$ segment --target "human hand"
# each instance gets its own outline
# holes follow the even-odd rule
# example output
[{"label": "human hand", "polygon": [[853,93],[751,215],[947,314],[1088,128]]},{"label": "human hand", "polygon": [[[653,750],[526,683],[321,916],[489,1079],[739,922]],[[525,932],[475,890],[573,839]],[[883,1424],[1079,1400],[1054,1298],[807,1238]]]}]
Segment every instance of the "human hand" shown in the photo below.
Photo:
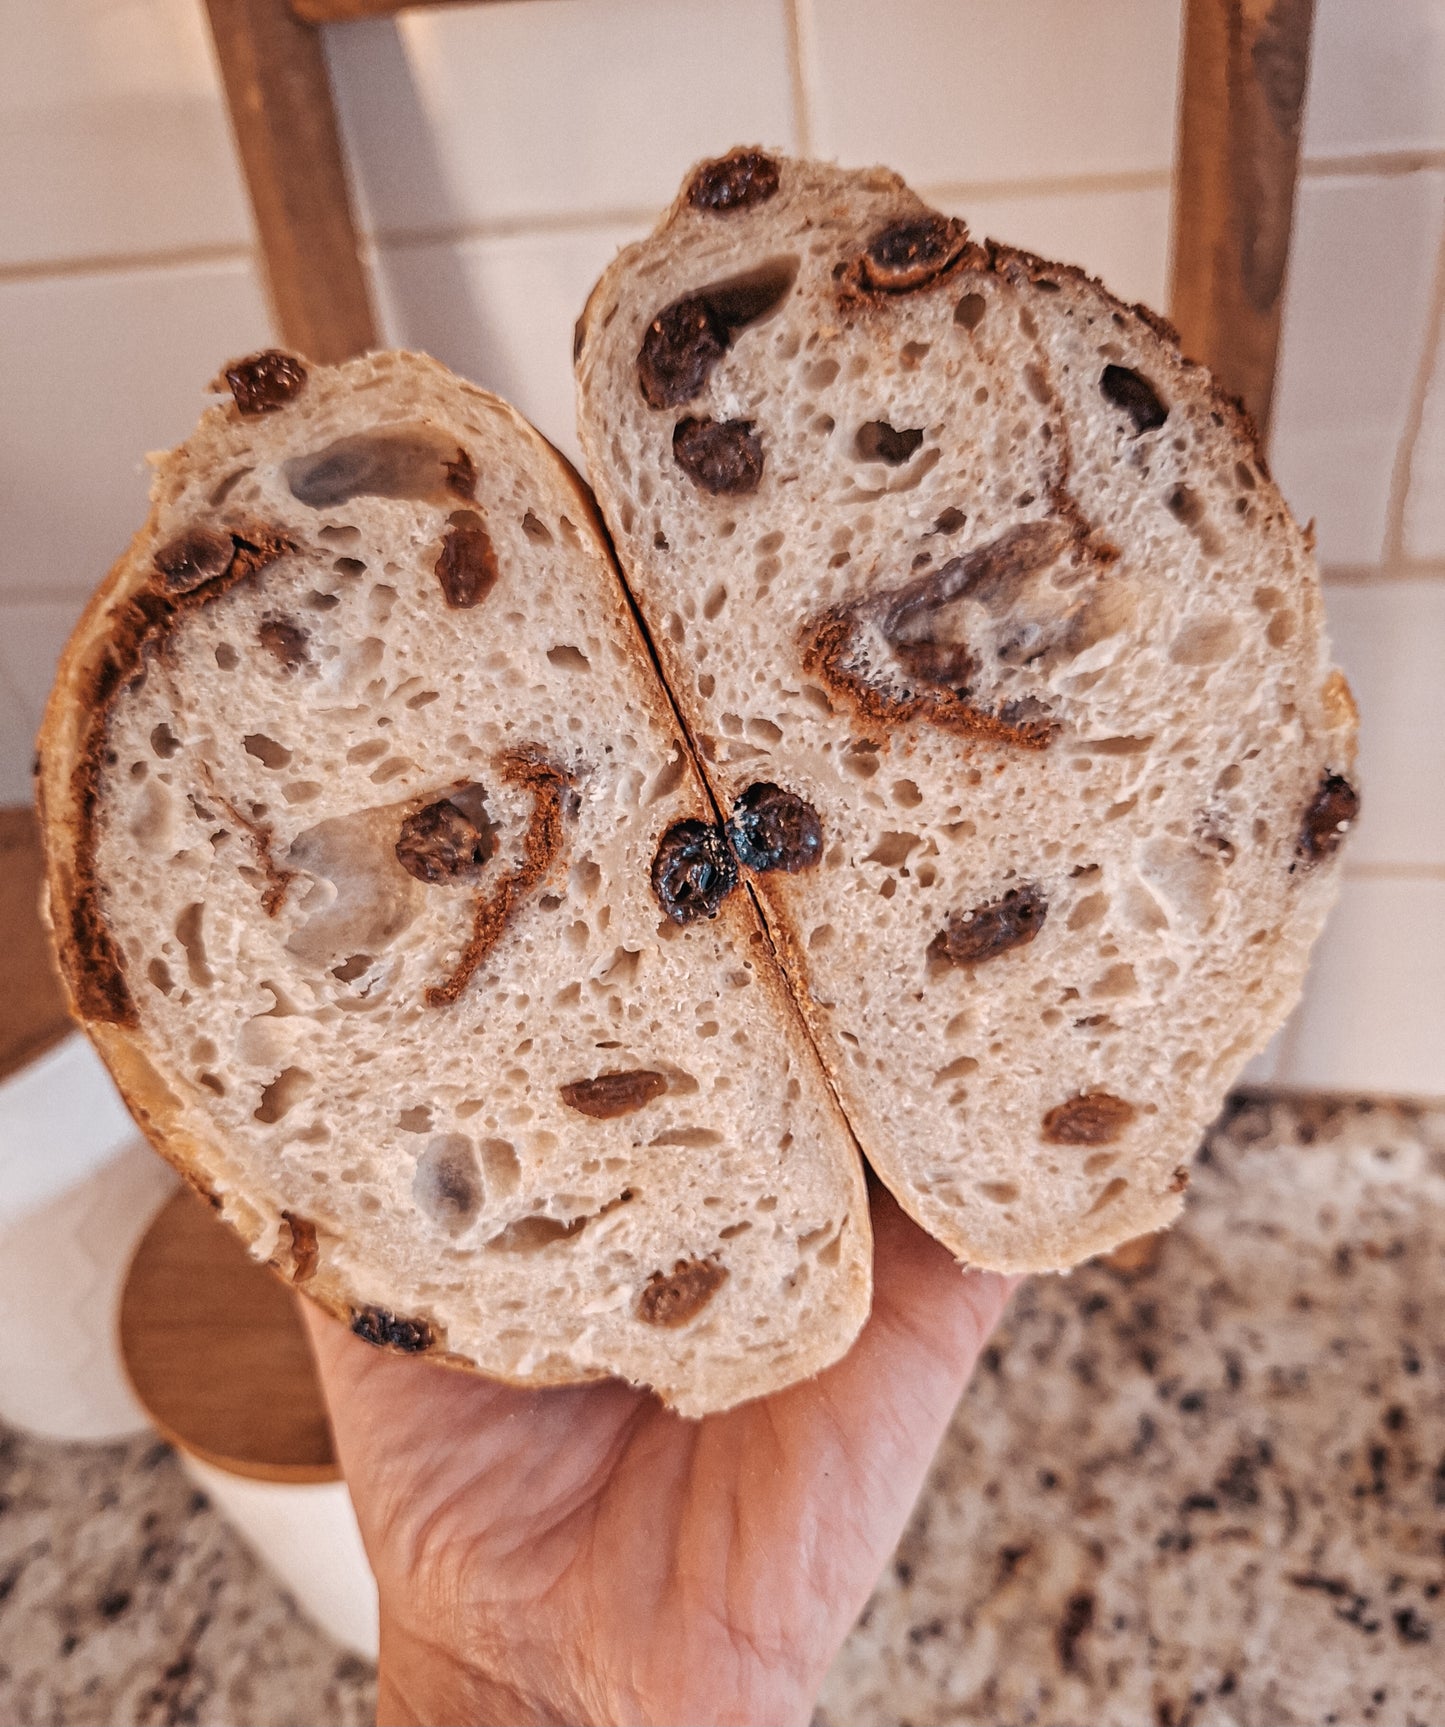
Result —
[{"label": "human hand", "polygon": [[678,1417],[649,1394],[610,1380],[561,1389],[526,1390],[379,1352],[303,1302],[333,1417],[337,1445],[379,1588],[381,1623],[378,1723],[806,1723],[823,1677],[901,1533],[941,1436],[1012,1285],[998,1275],[963,1271],[879,1189],[871,1200],[876,1243],[873,1312],[847,1357],[814,1379],[699,1422]]}]

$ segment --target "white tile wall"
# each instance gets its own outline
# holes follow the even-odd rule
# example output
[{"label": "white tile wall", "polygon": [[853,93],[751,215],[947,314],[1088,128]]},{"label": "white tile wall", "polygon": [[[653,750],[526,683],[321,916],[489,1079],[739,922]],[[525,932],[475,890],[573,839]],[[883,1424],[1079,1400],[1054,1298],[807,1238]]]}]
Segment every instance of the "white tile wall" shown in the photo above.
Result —
[{"label": "white tile wall", "polygon": [[1415,869],[1440,865],[1445,876],[1445,580],[1425,578],[1353,583],[1330,582],[1326,587],[1326,608],[1336,659],[1347,675],[1360,710],[1359,770],[1363,799],[1361,816],[1346,853],[1348,871],[1392,867]]},{"label": "white tile wall", "polygon": [[580,213],[655,210],[670,200],[687,165],[742,140],[791,147],[795,144],[785,0],[634,0],[511,0],[456,10],[426,11],[331,32],[330,54],[365,221],[387,234],[493,222],[528,222]]},{"label": "white tile wall", "polygon": [[1346,879],[1341,896],[1317,951],[1307,993],[1291,1031],[1280,1077],[1291,1086],[1340,1090],[1392,1092],[1437,1097],[1445,1095],[1445,880],[1363,879]]},{"label": "white tile wall", "polygon": [[1286,296],[1272,447],[1273,466],[1296,515],[1316,518],[1322,564],[1374,565],[1384,548],[1393,471],[1426,341],[1445,209],[1445,171],[1433,170],[1388,177],[1306,178],[1301,184]]},{"label": "white tile wall", "polygon": [[1403,522],[1404,551],[1409,558],[1445,564],[1445,315],[1439,317],[1433,358],[1418,436],[1412,453],[1411,474]]},{"label": "white tile wall", "polygon": [[[327,36],[365,222],[377,236],[378,297],[388,338],[426,347],[514,401],[572,455],[571,325],[597,272],[673,193],[690,161],[741,140],[810,147],[854,164],[886,160],[977,229],[1085,265],[1125,296],[1163,306],[1165,292],[1180,0],[731,0],[507,0],[338,29]],[[1289,290],[1273,459],[1295,508],[1318,519],[1336,647],[1361,699],[1365,815],[1346,855],[1346,895],[1299,1014],[1253,1071],[1282,1082],[1445,1093],[1445,803],[1445,357],[1421,412],[1423,367],[1439,349],[1445,166],[1445,9],[1440,0],[1320,0],[1305,136],[1307,162]],[[220,360],[270,339],[251,254],[251,228],[197,0],[8,0],[0,65],[0,759],[0,799],[26,797],[33,732],[55,654],[81,601],[142,517],[146,482],[141,453],[184,435]]]},{"label": "white tile wall", "polygon": [[815,148],[858,165],[885,162],[919,185],[1008,181],[1168,169],[1172,158],[1178,53],[1181,0],[938,0],[811,0],[811,70],[814,76]]},{"label": "white tile wall", "polygon": [[194,0],[5,0],[0,58],[0,265],[153,252],[171,248],[250,244],[252,224],[217,83],[202,7]]},{"label": "white tile wall", "polygon": [[186,434],[204,404],[203,390],[224,359],[269,340],[269,317],[250,261],[0,281],[0,508],[7,526],[0,538],[0,598],[89,592],[143,520],[148,487],[144,453],[173,444]]},{"label": "white tile wall", "polygon": [[1445,147],[1445,7],[1437,0],[1317,0],[1310,88],[1303,131],[1305,156],[1338,156]]}]

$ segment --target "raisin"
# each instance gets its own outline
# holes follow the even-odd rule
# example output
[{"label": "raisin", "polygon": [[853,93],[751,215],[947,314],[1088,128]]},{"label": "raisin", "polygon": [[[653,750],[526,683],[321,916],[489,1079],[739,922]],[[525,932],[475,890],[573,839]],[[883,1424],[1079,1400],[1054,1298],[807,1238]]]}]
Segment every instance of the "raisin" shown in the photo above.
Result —
[{"label": "raisin", "polygon": [[750,786],[738,800],[726,830],[740,861],[756,873],[779,869],[791,874],[818,864],[822,849],[822,830],[818,815],[804,799],[774,784],[763,782]]},{"label": "raisin", "polygon": [[472,880],[497,847],[490,825],[479,822],[452,801],[443,798],[404,819],[394,851],[398,861],[416,880],[432,885]]},{"label": "raisin", "polygon": [[1009,891],[1000,898],[966,912],[950,914],[946,928],[935,937],[928,950],[929,957],[960,966],[971,966],[1032,942],[1045,921],[1048,905],[1040,889],[1032,883]]},{"label": "raisin", "polygon": [[235,546],[230,535],[204,528],[192,528],[156,551],[153,561],[167,588],[174,593],[189,592],[225,573],[234,558]]},{"label": "raisin", "polygon": [[754,492],[760,483],[764,461],[763,446],[752,421],[738,420],[717,422],[709,418],[686,418],[678,422],[672,437],[675,461],[695,483],[713,495],[736,495]]},{"label": "raisin", "polygon": [[443,462],[446,489],[461,498],[474,500],[477,473],[474,461],[468,452],[459,446],[455,457]]},{"label": "raisin", "polygon": [[737,864],[724,833],[718,828],[693,818],[675,824],[663,836],[651,866],[652,889],[670,920],[682,925],[716,914],[720,904],[737,883]]},{"label": "raisin", "polygon": [[968,243],[968,230],[963,222],[933,212],[892,224],[873,234],[860,265],[859,275],[862,287],[884,293],[906,293],[925,287],[939,279],[962,255]]},{"label": "raisin", "polygon": [[241,415],[254,416],[278,410],[292,400],[304,389],[308,376],[306,368],[298,358],[278,350],[267,350],[234,362],[225,368],[224,377]]},{"label": "raisin", "polygon": [[1162,426],[1167,418],[1168,410],[1149,381],[1136,371],[1110,363],[1104,369],[1099,382],[1100,391],[1113,404],[1126,412],[1133,423],[1136,436]]},{"label": "raisin", "polygon": [[692,399],[703,389],[712,371],[729,346],[729,330],[704,297],[693,296],[674,302],[657,315],[646,331],[637,363],[640,388],[646,402],[654,408],[676,407]]},{"label": "raisin", "polygon": [[712,1261],[698,1260],[678,1260],[670,1275],[659,1271],[653,1274],[639,1297],[636,1310],[638,1319],[652,1326],[674,1328],[687,1324],[702,1311],[729,1275],[727,1268]]},{"label": "raisin", "polygon": [[888,423],[880,420],[867,422],[860,426],[855,436],[855,452],[861,461],[880,461],[891,466],[898,466],[907,462],[922,444],[924,437],[923,429],[910,429],[898,430]]},{"label": "raisin", "polygon": [[1295,854],[1308,865],[1333,855],[1339,848],[1348,829],[1358,815],[1360,804],[1358,793],[1341,775],[1327,774],[1322,779],[1315,795],[1306,810]]},{"label": "raisin", "polygon": [[308,656],[309,632],[286,619],[269,615],[261,621],[258,631],[259,642],[285,670],[292,670],[307,662]]},{"label": "raisin", "polygon": [[319,1259],[316,1223],[292,1211],[284,1211],[280,1214],[290,1233],[291,1258],[290,1281],[294,1284],[304,1283],[314,1275]]},{"label": "raisin", "polygon": [[738,149],[721,158],[704,163],[694,174],[687,193],[687,202],[694,208],[716,212],[724,212],[756,205],[771,199],[779,189],[780,178],[778,162],[761,151]]},{"label": "raisin", "polygon": [[1135,1106],[1107,1092],[1093,1092],[1076,1096],[1050,1110],[1043,1118],[1042,1131],[1045,1141],[1056,1144],[1097,1145],[1112,1143],[1135,1118]]},{"label": "raisin", "polygon": [[465,609],[478,605],[500,576],[498,561],[481,515],[474,511],[462,510],[450,514],[440,553],[434,567],[447,606],[453,609]]},{"label": "raisin", "polygon": [[354,1335],[377,1347],[388,1347],[403,1353],[421,1353],[431,1348],[435,1340],[433,1328],[427,1320],[400,1317],[383,1308],[372,1306],[353,1311],[350,1329]]},{"label": "raisin", "polygon": [[666,1076],[651,1070],[628,1070],[604,1073],[593,1078],[570,1082],[559,1087],[563,1102],[570,1108],[595,1119],[610,1119],[634,1112],[664,1093],[667,1088]]}]

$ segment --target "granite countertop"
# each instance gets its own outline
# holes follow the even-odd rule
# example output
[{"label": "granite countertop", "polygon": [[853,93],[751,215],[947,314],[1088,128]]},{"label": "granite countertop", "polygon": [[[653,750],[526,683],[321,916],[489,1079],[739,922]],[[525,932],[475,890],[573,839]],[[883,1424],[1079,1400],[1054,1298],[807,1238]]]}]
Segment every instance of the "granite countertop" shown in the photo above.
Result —
[{"label": "granite countertop", "polygon": [[[1025,1285],[962,1405],[902,1544],[828,1679],[817,1727],[1098,1723],[1098,1727],[1196,1727],[1438,1723],[1445,1719],[1445,1330],[1438,1321],[1445,1270],[1445,1111],[1260,1099],[1237,1099],[1202,1154],[1185,1220],[1149,1257]],[[57,1447],[0,1434],[0,1721],[20,1723],[362,1723],[372,1716],[374,1675],[305,1622],[157,1442]]]}]

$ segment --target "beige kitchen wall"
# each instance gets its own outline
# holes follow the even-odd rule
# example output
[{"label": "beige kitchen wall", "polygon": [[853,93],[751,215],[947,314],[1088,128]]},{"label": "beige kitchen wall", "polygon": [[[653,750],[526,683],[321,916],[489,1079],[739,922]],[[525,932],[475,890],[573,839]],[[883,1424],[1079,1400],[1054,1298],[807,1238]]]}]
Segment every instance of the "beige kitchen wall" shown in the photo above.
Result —
[{"label": "beige kitchen wall", "polygon": [[[570,334],[589,285],[617,246],[646,228],[694,158],[755,140],[862,164],[884,159],[976,228],[1085,265],[1126,296],[1165,303],[1180,0],[653,0],[507,0],[333,29],[327,42],[388,338],[430,350],[511,400],[573,454]],[[1276,472],[1297,514],[1316,519],[1334,642],[1361,701],[1365,813],[1346,855],[1344,890],[1300,1010],[1255,1073],[1293,1086],[1445,1094],[1445,0],[1319,0],[1273,450]],[[141,519],[147,485],[141,454],[184,436],[221,359],[272,339],[249,224],[199,0],[7,0],[0,72],[0,803],[27,799],[33,735],[59,647],[86,596]]]}]

